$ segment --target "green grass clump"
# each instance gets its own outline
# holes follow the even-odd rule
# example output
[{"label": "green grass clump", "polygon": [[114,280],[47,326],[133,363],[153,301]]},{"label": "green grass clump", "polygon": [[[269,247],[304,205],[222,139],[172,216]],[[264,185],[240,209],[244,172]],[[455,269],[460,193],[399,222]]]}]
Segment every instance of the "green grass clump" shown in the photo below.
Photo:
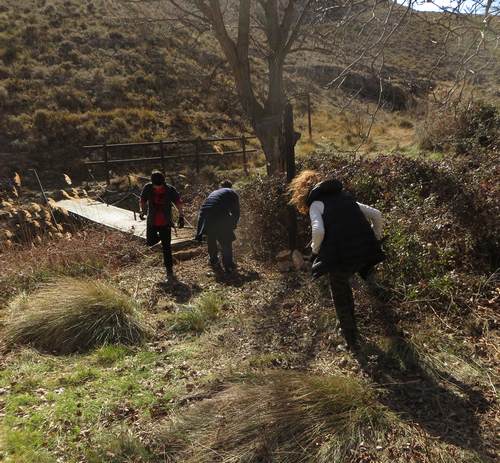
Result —
[{"label": "green grass clump", "polygon": [[97,346],[118,343],[129,345],[140,343],[147,334],[147,329],[138,316],[138,303],[122,292],[103,282],[69,278],[65,278],[59,281],[46,285],[34,293],[17,298],[11,305],[11,318],[6,322],[5,335],[7,346],[29,345],[48,352],[63,354],[85,351]]},{"label": "green grass clump", "polygon": [[217,318],[224,304],[224,301],[220,294],[213,292],[206,292],[196,299],[193,305],[182,306],[178,312],[169,315],[170,329],[177,332],[191,332],[201,333],[206,329],[210,322]]},{"label": "green grass clump", "polygon": [[371,387],[354,379],[341,376],[320,376],[301,373],[282,372],[257,378],[253,383],[232,385],[214,398],[199,404],[182,417],[174,418],[168,426],[159,433],[159,454],[168,456],[167,461],[192,462],[213,462],[213,455],[221,455],[224,462],[240,461],[255,463],[263,461],[284,462],[299,461],[321,463],[344,462],[361,443],[375,446],[376,439],[391,427],[395,416],[377,401],[377,395]]},{"label": "green grass clump", "polygon": [[125,346],[121,345],[104,345],[95,352],[95,363],[101,366],[106,367],[110,366],[121,360],[131,353],[129,349]]}]

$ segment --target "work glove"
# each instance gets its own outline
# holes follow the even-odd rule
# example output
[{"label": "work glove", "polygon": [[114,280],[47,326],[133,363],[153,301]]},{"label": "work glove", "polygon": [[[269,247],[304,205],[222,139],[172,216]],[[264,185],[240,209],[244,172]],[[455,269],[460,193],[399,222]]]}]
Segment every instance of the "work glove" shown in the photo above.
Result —
[{"label": "work glove", "polygon": [[184,228],[185,225],[185,221],[184,216],[179,216],[178,223],[178,228],[180,229]]},{"label": "work glove", "polygon": [[144,220],[146,219],[146,215],[142,210],[139,214],[139,218],[140,220]]}]

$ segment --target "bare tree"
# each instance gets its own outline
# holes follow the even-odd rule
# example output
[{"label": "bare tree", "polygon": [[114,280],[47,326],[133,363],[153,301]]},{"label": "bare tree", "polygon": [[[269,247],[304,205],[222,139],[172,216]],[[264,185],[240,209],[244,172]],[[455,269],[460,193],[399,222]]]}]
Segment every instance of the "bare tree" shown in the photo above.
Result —
[{"label": "bare tree", "polygon": [[[122,7],[124,3],[133,14],[129,17],[135,22],[141,20],[148,24],[155,23],[169,24],[173,28],[189,28],[201,36],[208,33],[215,37],[234,78],[235,86],[242,108],[262,146],[267,161],[268,173],[273,174],[284,170],[282,143],[283,110],[287,102],[285,79],[286,64],[295,58],[295,63],[326,62],[338,69],[324,87],[330,89],[341,88],[345,96],[342,108],[360,96],[363,84],[345,89],[348,75],[358,68],[371,77],[373,103],[366,112],[372,122],[367,125],[369,132],[376,114],[383,103],[392,76],[386,70],[386,50],[397,46],[397,32],[405,21],[421,14],[414,8],[418,5],[417,0],[390,1],[386,0],[114,0]],[[483,53],[487,45],[497,47],[499,39],[496,18],[498,11],[497,0],[457,0],[453,8],[449,8],[436,18],[422,15],[423,21],[431,21],[445,33],[441,34],[440,54],[434,51],[436,62],[430,73],[435,72],[450,54],[454,56],[458,76],[450,91],[453,92],[472,75],[472,63],[477,67],[489,65]],[[266,74],[264,78],[256,70],[255,62],[265,62]],[[264,81],[265,91],[260,91]]]},{"label": "bare tree", "polygon": [[[216,37],[233,74],[238,95],[244,111],[261,144],[267,160],[269,174],[283,170],[284,165],[281,154],[280,141],[282,130],[282,115],[286,101],[283,82],[283,68],[287,57],[299,37],[313,0],[291,0],[286,2],[279,0],[260,0],[256,1],[246,0],[224,4],[219,0],[196,0],[181,3],[176,0],[168,0],[180,11],[187,13],[183,19],[190,21],[197,19],[206,24]],[[267,81],[267,94],[263,99],[259,99],[255,90],[255,81],[252,77],[251,57],[250,50],[251,46],[266,58],[268,72]]]}]

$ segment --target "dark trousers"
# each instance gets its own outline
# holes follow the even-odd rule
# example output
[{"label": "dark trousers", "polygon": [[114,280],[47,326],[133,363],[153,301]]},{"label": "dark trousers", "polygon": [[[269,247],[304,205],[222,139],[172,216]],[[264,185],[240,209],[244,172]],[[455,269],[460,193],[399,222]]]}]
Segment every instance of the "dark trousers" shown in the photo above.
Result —
[{"label": "dark trousers", "polygon": [[373,266],[366,266],[361,268],[350,271],[332,271],[329,275],[331,292],[335,307],[337,316],[343,335],[348,345],[352,346],[356,344],[358,337],[358,333],[354,308],[354,300],[351,285],[349,280],[356,272],[365,280],[369,279],[373,272]]},{"label": "dark trousers", "polygon": [[208,232],[207,239],[208,251],[210,259],[211,264],[216,265],[219,259],[219,245],[221,250],[222,256],[222,261],[223,265],[226,270],[229,270],[234,266],[233,259],[232,239],[222,239],[216,235]]},{"label": "dark trousers", "polygon": [[163,253],[164,263],[167,272],[171,273],[173,269],[173,264],[171,244],[171,228],[168,226],[157,227],[153,226],[154,227],[148,227],[147,232],[147,246],[153,246],[161,241]]}]

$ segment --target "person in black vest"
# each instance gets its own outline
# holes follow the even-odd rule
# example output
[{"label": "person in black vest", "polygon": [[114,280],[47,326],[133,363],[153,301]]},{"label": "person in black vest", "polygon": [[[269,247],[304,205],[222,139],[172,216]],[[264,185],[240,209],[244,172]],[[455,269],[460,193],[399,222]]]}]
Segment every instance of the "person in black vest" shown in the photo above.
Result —
[{"label": "person in black vest", "polygon": [[354,311],[354,303],[352,290],[349,279],[357,272],[372,288],[374,284],[374,267],[385,259],[380,242],[382,231],[382,213],[376,209],[357,202],[350,194],[344,191],[342,183],[334,178],[320,183],[321,177],[316,171],[304,171],[293,180],[290,186],[291,202],[303,214],[309,213],[312,231],[312,246],[313,259],[312,274],[314,279],[329,273],[332,296],[341,330],[349,348],[356,349],[358,334]]},{"label": "person in black vest", "polygon": [[232,188],[232,183],[227,180],[221,183],[220,188],[212,192],[207,198],[200,209],[196,238],[200,242],[206,234],[207,238],[208,250],[210,260],[210,265],[215,269],[220,268],[218,246],[220,246],[222,253],[222,263],[225,271],[228,273],[232,272],[236,267],[233,259],[233,254],[232,243],[235,239],[234,229],[236,229],[240,216],[240,208],[238,195]]},{"label": "person in black vest", "polygon": [[179,212],[178,228],[184,228],[184,219],[180,195],[174,187],[166,183],[164,175],[158,171],[154,171],[151,176],[151,182],[146,184],[143,189],[140,196],[140,217],[143,221],[147,213],[147,226],[146,237],[148,246],[153,246],[161,241],[166,272],[166,282],[168,283],[174,279],[171,243],[171,229],[174,225],[172,215],[172,203],[176,206]]}]

